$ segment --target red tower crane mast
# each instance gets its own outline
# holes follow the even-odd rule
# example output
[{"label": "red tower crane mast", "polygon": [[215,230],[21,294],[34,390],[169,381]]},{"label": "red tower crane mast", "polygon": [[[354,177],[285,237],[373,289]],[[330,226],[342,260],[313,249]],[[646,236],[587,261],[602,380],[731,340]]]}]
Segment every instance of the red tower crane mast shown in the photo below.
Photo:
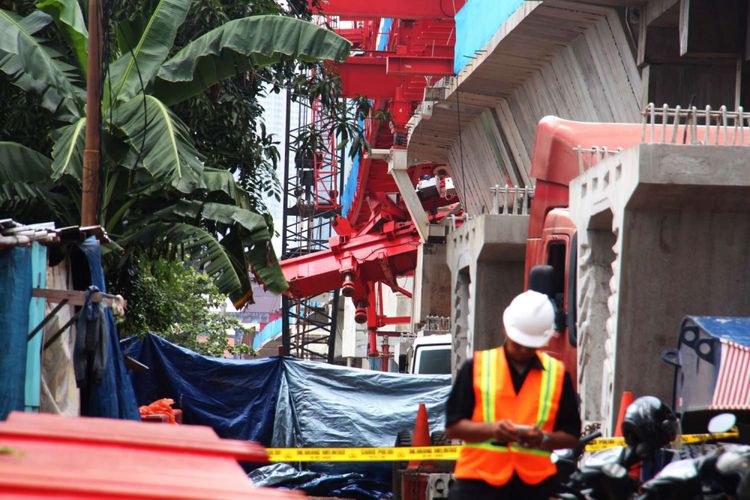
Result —
[{"label": "red tower crane mast", "polygon": [[[352,42],[352,56],[336,66],[346,97],[367,97],[373,101],[372,110],[387,111],[390,119],[387,123],[369,117],[365,124],[365,136],[374,151],[391,151],[406,148],[407,123],[423,97],[426,85],[433,79],[453,75],[453,49],[455,41],[454,15],[466,1],[460,0],[323,0],[319,14],[338,17],[339,27],[336,31]],[[356,191],[345,218],[338,216],[333,225],[336,235],[330,239],[329,249],[281,261],[282,270],[290,284],[289,293],[296,297],[305,297],[340,288],[343,295],[352,299],[356,306],[355,321],[367,324],[369,335],[368,356],[378,356],[377,341],[378,328],[388,324],[409,323],[410,317],[387,317],[382,313],[382,284],[411,297],[411,293],[399,287],[396,278],[411,274],[416,268],[418,247],[424,239],[405,199],[389,169],[389,162],[375,155],[364,155],[359,165]],[[455,196],[444,194],[421,202],[430,222],[437,222],[441,217],[439,208],[457,203]],[[407,168],[412,190],[423,175],[433,176],[438,165],[422,164]],[[388,33],[380,33],[381,19],[392,18]],[[322,193],[326,193],[326,186],[320,186]],[[387,42],[378,44],[386,36]]]}]

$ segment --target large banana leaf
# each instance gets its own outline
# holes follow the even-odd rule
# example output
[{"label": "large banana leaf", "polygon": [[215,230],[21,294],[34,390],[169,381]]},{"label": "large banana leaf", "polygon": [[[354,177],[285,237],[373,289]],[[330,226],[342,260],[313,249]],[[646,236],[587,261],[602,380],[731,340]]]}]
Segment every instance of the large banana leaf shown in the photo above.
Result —
[{"label": "large banana leaf", "polygon": [[[236,255],[242,254],[247,261],[245,265],[246,271],[250,266],[261,283],[268,289],[275,293],[281,293],[288,289],[288,285],[281,271],[273,248],[270,242],[272,236],[265,219],[261,215],[238,207],[214,203],[205,203],[203,207],[202,216],[206,219],[230,226],[230,231],[222,240],[222,244],[228,247],[232,246]],[[236,299],[231,297],[235,303],[237,305]]]},{"label": "large banana leaf", "polygon": [[254,66],[273,64],[285,58],[293,58],[300,61],[341,60],[347,56],[350,43],[335,33],[311,23],[284,16],[255,16],[230,21],[191,42],[163,65],[155,82],[154,94],[167,104],[174,104],[196,95],[218,82]]},{"label": "large banana leaf", "polygon": [[207,167],[204,167],[203,178],[207,192],[224,192],[233,200],[238,207],[248,209],[251,205],[251,200],[249,194],[237,185],[236,181],[232,173],[227,170]]},{"label": "large banana leaf", "polygon": [[33,35],[52,21],[50,16],[40,11],[35,11],[24,19],[10,12],[0,9],[0,70],[7,75],[12,83],[26,91],[36,93],[42,96],[42,106],[53,112],[58,112],[62,119],[72,121],[80,117],[83,106],[83,90],[74,85],[75,77],[74,68],[60,60],[61,54],[49,47],[44,45],[42,40]]},{"label": "large banana leaf", "polygon": [[29,215],[37,217],[51,214],[52,205],[61,201],[59,196],[51,194],[50,169],[51,160],[43,155],[21,144],[10,142],[0,142],[0,218],[12,216],[18,218]]},{"label": "large banana leaf", "polygon": [[77,0],[41,0],[36,5],[37,8],[51,16],[67,41],[72,49],[78,63],[79,69],[85,77],[87,70],[87,49],[88,33],[81,9]]},{"label": "large banana leaf", "polygon": [[234,257],[218,242],[214,236],[202,228],[186,223],[172,223],[156,222],[145,226],[118,242],[123,246],[147,245],[153,248],[161,247],[167,255],[178,247],[186,253],[188,258],[194,262],[212,278],[221,292],[233,297],[243,296],[246,292],[246,288],[242,284],[236,270],[239,266]]},{"label": "large banana leaf", "polygon": [[26,182],[33,183],[42,182],[50,179],[51,169],[51,160],[45,156],[23,145],[13,142],[2,141],[0,144],[0,184],[15,182]]},{"label": "large banana leaf", "polygon": [[76,122],[58,129],[55,134],[58,137],[53,146],[52,153],[53,160],[52,167],[52,177],[56,179],[60,178],[63,174],[68,174],[80,181],[82,179],[83,163],[83,153],[85,142],[85,124],[86,118],[82,117]]},{"label": "large banana leaf", "polygon": [[257,244],[251,249],[247,255],[251,268],[255,272],[258,279],[268,289],[275,293],[282,293],[287,290],[289,286],[282,272],[276,255],[273,247],[270,241],[265,241]]},{"label": "large banana leaf", "polygon": [[269,241],[271,237],[267,224],[263,216],[245,209],[230,205],[209,202],[203,205],[202,214],[204,218],[230,226],[236,224],[240,224],[245,230],[247,234],[245,239],[248,247],[260,241]]},{"label": "large banana leaf", "polygon": [[110,65],[110,78],[113,95],[109,97],[111,102],[126,102],[137,94],[142,92],[159,70],[161,65],[166,59],[173,44],[178,29],[184,21],[191,4],[191,0],[160,0],[156,6],[137,44],[126,52]]},{"label": "large banana leaf", "polygon": [[287,290],[288,285],[281,272],[273,248],[270,243],[271,233],[265,219],[261,215],[235,206],[217,203],[203,203],[196,201],[181,201],[156,213],[154,217],[168,223],[187,220],[216,223],[218,231],[224,235],[221,239],[221,243],[233,257],[236,273],[242,285],[238,291],[228,294],[238,308],[252,298],[248,273],[251,268],[261,283],[276,294]]},{"label": "large banana leaf", "polygon": [[131,148],[140,155],[140,164],[158,180],[170,183],[181,192],[188,193],[206,187],[202,179],[203,165],[189,135],[186,125],[159,100],[149,95],[138,95],[116,110],[113,121],[124,133]]}]

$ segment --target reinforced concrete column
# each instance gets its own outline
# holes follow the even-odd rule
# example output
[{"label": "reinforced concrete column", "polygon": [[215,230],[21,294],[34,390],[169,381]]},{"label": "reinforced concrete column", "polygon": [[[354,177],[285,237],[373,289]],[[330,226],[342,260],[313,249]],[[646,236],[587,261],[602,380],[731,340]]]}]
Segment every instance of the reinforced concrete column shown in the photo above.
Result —
[{"label": "reinforced concrete column", "polygon": [[528,226],[528,216],[516,215],[481,215],[466,222],[458,229],[449,234],[447,246],[447,259],[451,275],[452,332],[454,337],[454,350],[453,369],[454,373],[461,364],[472,356],[474,351],[499,346],[503,340],[501,316],[504,309],[515,296],[523,290],[525,249]]}]

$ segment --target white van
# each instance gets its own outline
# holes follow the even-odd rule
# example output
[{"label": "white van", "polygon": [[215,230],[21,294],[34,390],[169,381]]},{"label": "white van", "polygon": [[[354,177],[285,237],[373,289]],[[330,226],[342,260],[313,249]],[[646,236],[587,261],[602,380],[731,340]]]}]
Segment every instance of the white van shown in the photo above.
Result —
[{"label": "white van", "polygon": [[451,374],[451,365],[452,341],[451,334],[437,334],[416,337],[412,348],[413,354],[410,359],[410,368],[409,372],[413,374]]}]

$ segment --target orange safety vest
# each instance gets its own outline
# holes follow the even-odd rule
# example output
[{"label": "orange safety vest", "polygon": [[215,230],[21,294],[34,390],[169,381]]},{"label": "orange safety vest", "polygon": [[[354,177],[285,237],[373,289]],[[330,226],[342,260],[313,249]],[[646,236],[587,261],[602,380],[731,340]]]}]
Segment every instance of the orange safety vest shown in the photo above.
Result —
[{"label": "orange safety vest", "polygon": [[[537,426],[544,432],[552,432],[561,398],[565,372],[563,363],[544,353],[538,354],[544,370],[532,369],[528,373],[519,393],[515,393],[508,363],[503,348],[475,352],[473,371],[473,383],[475,395],[475,403],[472,420],[476,422],[497,422],[506,418],[517,424]],[[501,486],[507,483],[515,472],[524,483],[531,485],[538,484],[556,473],[556,466],[550,461],[550,453],[542,450],[525,448],[514,442],[505,447],[487,442],[465,443],[456,465],[454,474],[457,478],[482,480],[492,485]]]}]

